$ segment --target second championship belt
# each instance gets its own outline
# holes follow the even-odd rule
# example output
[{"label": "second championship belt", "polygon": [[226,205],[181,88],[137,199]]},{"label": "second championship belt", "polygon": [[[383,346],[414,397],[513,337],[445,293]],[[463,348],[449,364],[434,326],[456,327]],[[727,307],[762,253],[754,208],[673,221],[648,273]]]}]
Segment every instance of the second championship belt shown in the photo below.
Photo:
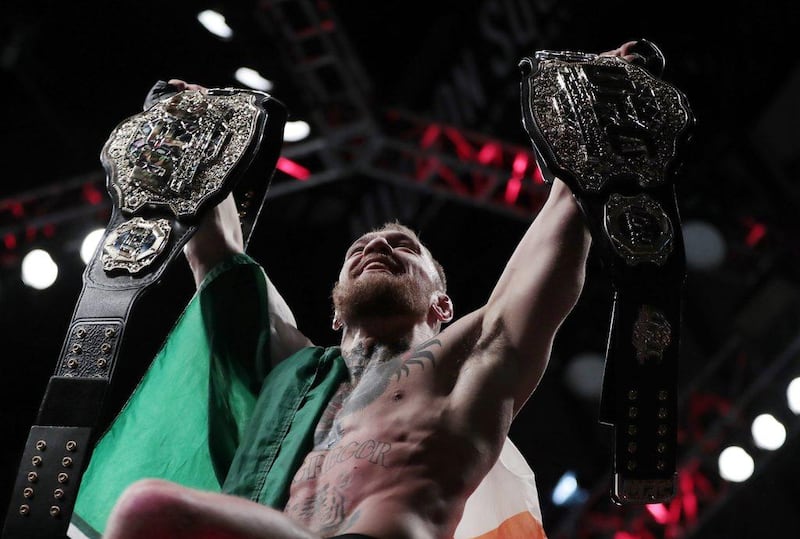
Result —
[{"label": "second championship belt", "polygon": [[287,109],[266,93],[231,88],[176,92],[176,88],[159,81],[149,95],[143,111],[122,121],[112,132],[100,155],[107,177],[107,189],[113,201],[113,211],[103,238],[83,274],[83,284],[53,376],[49,380],[37,417],[26,442],[3,531],[2,539],[62,539],[66,535],[82,474],[88,464],[103,403],[121,347],[124,330],[137,298],[158,281],[196,230],[203,216],[233,191],[239,212],[246,246],[266,194],[279,155]]},{"label": "second championship belt", "polygon": [[557,176],[572,189],[614,288],[600,415],[600,421],[615,427],[612,498],[616,503],[655,503],[670,500],[676,492],[677,414],[677,370],[685,269],[685,257],[675,186],[679,150],[686,141],[694,119],[684,93],[658,78],[665,62],[661,53],[653,43],[642,40],[633,47],[645,64],[629,63],[618,57],[563,51],[541,51],[520,61],[523,124],[533,143],[542,174],[549,183]]}]

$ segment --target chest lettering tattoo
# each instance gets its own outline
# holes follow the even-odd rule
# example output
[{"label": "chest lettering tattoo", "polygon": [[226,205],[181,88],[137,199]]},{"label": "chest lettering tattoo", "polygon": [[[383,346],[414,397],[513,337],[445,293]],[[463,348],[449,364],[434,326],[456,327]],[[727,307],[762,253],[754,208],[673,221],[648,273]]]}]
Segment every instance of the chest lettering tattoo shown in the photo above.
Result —
[{"label": "chest lettering tattoo", "polygon": [[314,479],[329,471],[333,467],[351,460],[364,460],[384,468],[389,467],[385,461],[386,455],[391,451],[391,443],[382,441],[369,439],[361,442],[354,441],[335,448],[329,451],[309,456],[295,475],[293,483]]}]

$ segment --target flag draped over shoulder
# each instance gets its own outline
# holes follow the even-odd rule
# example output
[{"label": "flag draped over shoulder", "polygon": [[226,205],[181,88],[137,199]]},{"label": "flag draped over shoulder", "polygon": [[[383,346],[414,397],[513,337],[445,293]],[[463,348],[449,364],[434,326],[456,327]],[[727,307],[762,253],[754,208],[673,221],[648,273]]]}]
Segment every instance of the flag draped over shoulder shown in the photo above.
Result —
[{"label": "flag draped over shoulder", "polygon": [[[97,445],[82,481],[68,536],[73,539],[100,538],[114,504],[126,487],[142,478],[159,478],[207,491],[232,493],[282,510],[293,475],[312,446],[314,427],[347,370],[337,348],[307,347],[278,365],[268,376],[269,331],[266,278],[261,267],[245,255],[236,255],[212,270],[178,320],[136,390]],[[454,539],[545,539],[533,473],[515,446],[507,439],[498,461],[468,501]]]},{"label": "flag draped over shoulder", "polygon": [[126,487],[141,478],[160,478],[207,491],[218,492],[255,404],[266,364],[269,335],[266,280],[262,269],[246,255],[235,255],[213,269],[207,276],[175,325],[133,394],[95,448],[88,468],[83,476],[69,532],[71,538],[99,537],[114,504]]}]

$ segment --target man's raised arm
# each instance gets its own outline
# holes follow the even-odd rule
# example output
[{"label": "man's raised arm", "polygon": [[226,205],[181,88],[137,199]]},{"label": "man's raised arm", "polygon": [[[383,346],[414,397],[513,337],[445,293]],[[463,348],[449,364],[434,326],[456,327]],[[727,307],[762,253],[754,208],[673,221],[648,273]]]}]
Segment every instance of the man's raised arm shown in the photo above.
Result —
[{"label": "man's raised arm", "polygon": [[579,209],[568,187],[556,178],[546,203],[518,245],[507,264],[483,311],[483,335],[498,335],[501,340],[500,360],[513,370],[517,386],[514,390],[514,411],[518,411],[538,384],[547,365],[554,335],[579,298],[584,283],[585,265],[591,240]]}]

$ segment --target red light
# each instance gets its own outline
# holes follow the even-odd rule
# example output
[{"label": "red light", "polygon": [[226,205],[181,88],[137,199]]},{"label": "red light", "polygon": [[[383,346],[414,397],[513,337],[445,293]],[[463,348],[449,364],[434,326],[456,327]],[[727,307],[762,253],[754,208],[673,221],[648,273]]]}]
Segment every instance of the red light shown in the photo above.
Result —
[{"label": "red light", "polygon": [[28,242],[32,241],[35,239],[37,232],[36,228],[32,227],[27,227],[25,233],[25,237]]},{"label": "red light", "polygon": [[441,133],[441,129],[438,125],[432,124],[425,128],[420,144],[422,148],[429,148],[436,140]]},{"label": "red light", "polygon": [[445,132],[449,139],[455,144],[456,152],[461,159],[466,160],[471,159],[473,155],[473,149],[470,144],[459,131],[451,127],[445,128]]},{"label": "red light", "polygon": [[754,221],[750,221],[749,226],[749,230],[745,240],[746,244],[751,248],[756,246],[766,235],[767,231],[767,227],[762,223]]},{"label": "red light", "polygon": [[512,166],[512,175],[507,182],[504,200],[509,204],[513,204],[517,201],[522,185],[522,179],[528,164],[528,156],[524,153],[516,153]]},{"label": "red light", "polygon": [[517,200],[520,192],[522,183],[521,178],[515,177],[511,177],[507,182],[505,194],[504,198],[506,203],[510,204],[514,204]]},{"label": "red light", "polygon": [[15,249],[17,245],[17,240],[15,235],[11,233],[9,233],[5,235],[3,239],[5,247],[10,250]]},{"label": "red light", "polygon": [[303,181],[307,180],[310,177],[311,173],[308,169],[297,163],[283,157],[279,157],[277,164],[277,169],[298,180]]},{"label": "red light", "polygon": [[486,165],[490,164],[496,160],[498,161],[501,153],[499,144],[495,142],[489,142],[484,145],[479,151],[477,155],[477,159],[479,163]]},{"label": "red light", "polygon": [[52,224],[47,224],[43,227],[42,231],[44,236],[48,238],[52,237],[54,235],[55,231],[55,226]]},{"label": "red light", "polygon": [[521,179],[528,165],[528,155],[524,153],[517,153],[514,158],[512,168],[515,177],[519,177]]},{"label": "red light", "polygon": [[22,204],[17,202],[13,202],[12,204],[11,202],[11,212],[14,217],[21,217],[25,214]]},{"label": "red light", "polygon": [[666,507],[662,504],[649,504],[645,506],[647,510],[653,517],[658,523],[663,525],[667,523],[670,519],[669,512]]},{"label": "red light", "polygon": [[99,189],[88,183],[83,185],[82,191],[84,199],[91,205],[97,205],[101,203],[103,199],[103,196]]}]

